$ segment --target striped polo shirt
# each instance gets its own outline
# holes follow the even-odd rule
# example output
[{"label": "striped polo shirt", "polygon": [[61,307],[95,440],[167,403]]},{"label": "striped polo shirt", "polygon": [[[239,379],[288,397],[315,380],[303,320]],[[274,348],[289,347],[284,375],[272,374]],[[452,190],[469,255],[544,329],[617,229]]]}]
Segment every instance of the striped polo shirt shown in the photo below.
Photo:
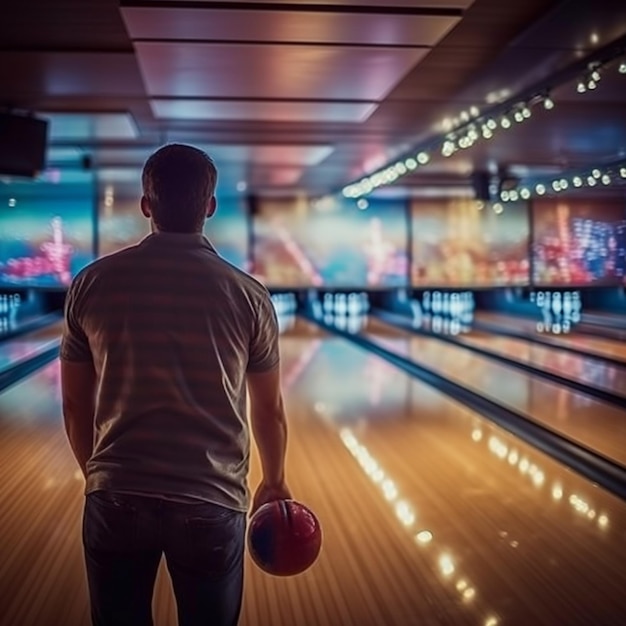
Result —
[{"label": "striped polo shirt", "polygon": [[65,327],[61,347],[61,358],[71,361],[93,361],[98,379],[94,431],[94,451],[87,465],[86,493],[102,489],[184,501],[199,500],[246,512],[250,495],[247,481],[250,447],[246,400],[246,372],[261,372],[275,367],[279,360],[277,317],[266,287],[219,256],[204,234],[152,233],[133,246],[94,261],[74,278],[66,296]]}]

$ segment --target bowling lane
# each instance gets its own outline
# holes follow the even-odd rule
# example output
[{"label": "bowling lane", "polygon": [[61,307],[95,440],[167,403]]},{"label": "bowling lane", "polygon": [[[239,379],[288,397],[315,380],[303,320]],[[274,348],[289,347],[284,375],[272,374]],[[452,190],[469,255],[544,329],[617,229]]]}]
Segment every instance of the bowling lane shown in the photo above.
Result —
[{"label": "bowling lane", "polygon": [[[247,560],[244,605],[240,626],[369,626],[419,624],[426,626],[496,626],[613,625],[626,611],[622,565],[626,556],[626,504],[461,406],[369,353],[334,337],[326,338],[315,328],[298,322],[284,334],[281,346],[284,390],[290,425],[288,476],[294,495],[315,509],[324,528],[324,546],[318,562],[302,576],[284,579],[264,575]],[[83,626],[87,623],[87,601],[80,544],[82,485],[62,431],[57,361],[0,396],[0,462],[7,478],[0,483],[3,558],[0,564],[0,598],[7,624]],[[155,626],[175,624],[175,605],[162,567],[155,595]],[[258,457],[253,449],[251,483],[255,486],[259,475]]]},{"label": "bowling lane", "polygon": [[361,334],[374,342],[426,366],[449,379],[464,386],[553,430],[626,466],[626,411],[610,404],[559,385],[522,372],[517,369],[480,356],[466,349],[448,344],[432,338],[415,335],[392,326],[374,318],[370,318]]},{"label": "bowling lane", "polygon": [[519,339],[475,330],[468,334],[462,334],[455,336],[455,340],[467,345],[475,346],[537,368],[563,376],[578,382],[623,396],[626,403],[626,361],[623,367],[616,366],[596,358],[579,356],[567,351],[549,347],[527,340]]},{"label": "bowling lane", "polygon": [[30,358],[44,350],[53,346],[59,342],[64,322],[60,321],[37,330],[0,343],[0,371],[4,370],[17,362],[25,360]]},{"label": "bowling lane", "polygon": [[517,332],[529,333],[548,340],[556,346],[570,347],[587,352],[589,356],[608,357],[626,362],[626,342],[616,341],[594,337],[579,335],[575,333],[557,335],[537,332],[537,322],[529,319],[498,313],[477,312],[474,315],[474,323],[485,323]]}]

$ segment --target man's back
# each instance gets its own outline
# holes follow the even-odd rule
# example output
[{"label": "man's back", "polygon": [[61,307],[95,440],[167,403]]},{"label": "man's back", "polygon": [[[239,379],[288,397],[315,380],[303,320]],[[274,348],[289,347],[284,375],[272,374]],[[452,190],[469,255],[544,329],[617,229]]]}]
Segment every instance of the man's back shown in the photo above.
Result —
[{"label": "man's back", "polygon": [[[246,372],[270,370],[278,361],[275,315],[265,287],[218,256],[206,238],[198,233],[155,233],[137,245],[97,261],[80,274],[68,296],[68,308],[79,333],[84,332],[100,383],[97,394],[94,452],[88,464],[87,493],[100,489],[183,500],[200,499],[243,511],[248,507],[247,477],[250,440],[246,420]],[[63,358],[81,360],[81,342],[70,333],[63,345]]]}]

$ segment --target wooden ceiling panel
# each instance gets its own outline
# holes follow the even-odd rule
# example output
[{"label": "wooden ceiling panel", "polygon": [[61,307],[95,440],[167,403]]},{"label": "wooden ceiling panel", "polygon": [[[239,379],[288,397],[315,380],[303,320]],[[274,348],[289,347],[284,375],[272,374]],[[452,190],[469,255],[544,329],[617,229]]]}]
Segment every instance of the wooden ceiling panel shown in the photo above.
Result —
[{"label": "wooden ceiling panel", "polygon": [[[378,9],[381,13],[387,11],[391,12],[396,8],[416,10],[427,8],[448,8],[467,9],[475,0],[387,0],[384,4],[379,0],[307,0],[306,5],[319,5],[323,7],[333,6],[342,7],[369,8]],[[296,7],[303,3],[299,0],[256,0],[229,0],[229,4],[261,4],[284,5],[288,7]],[[156,5],[163,3],[171,4],[196,2],[205,6],[217,3],[205,0],[154,0],[150,3]],[[133,0],[127,2],[123,0],[122,5],[133,5]]]},{"label": "wooden ceiling panel", "polygon": [[32,94],[44,94],[49,97],[68,95],[75,97],[86,95],[95,97],[112,95],[130,97],[145,95],[134,53],[101,52],[48,52],[0,51],[0,82],[6,95],[9,88],[12,94],[26,96]]},{"label": "wooden ceiling panel", "polygon": [[153,97],[180,97],[280,99],[365,100],[370,102],[380,100],[426,55],[426,49],[277,45],[182,44],[146,42],[137,42],[137,55],[148,93]]},{"label": "wooden ceiling panel", "polygon": [[305,102],[226,100],[180,99],[152,99],[151,104],[155,117],[160,119],[217,120],[234,120],[286,122],[333,122],[360,123],[365,121],[378,106],[374,103],[318,102]]},{"label": "wooden ceiling panel", "polygon": [[273,11],[196,9],[188,6],[184,8],[138,7],[122,7],[121,11],[131,38],[135,40],[224,41],[285,43],[420,46],[433,46],[459,21],[461,16],[372,14],[324,12]]},{"label": "wooden ceiling panel", "polygon": [[13,1],[7,0],[2,2],[2,17],[0,21],[0,47],[6,50],[91,51],[132,52],[132,45],[128,37],[119,9],[117,0],[27,0]]}]

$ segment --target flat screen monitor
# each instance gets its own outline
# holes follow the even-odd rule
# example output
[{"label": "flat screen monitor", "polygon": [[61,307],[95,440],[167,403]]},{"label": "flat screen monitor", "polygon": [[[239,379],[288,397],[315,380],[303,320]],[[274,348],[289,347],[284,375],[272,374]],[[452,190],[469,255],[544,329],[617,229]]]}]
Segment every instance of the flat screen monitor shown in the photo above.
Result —
[{"label": "flat screen monitor", "polygon": [[317,202],[304,198],[292,200],[278,199],[263,199],[258,201],[252,216],[253,232],[253,274],[270,287],[330,287],[350,289],[406,286],[408,277],[407,230],[406,205],[404,201],[372,199],[360,209],[354,201],[334,196]]},{"label": "flat screen monitor", "polygon": [[74,178],[85,178],[84,182],[63,183],[40,180],[13,182],[0,185],[0,280],[1,287],[23,287],[66,288],[79,270],[94,259],[94,190],[92,176],[87,173],[75,173]]},{"label": "flat screen monitor", "polygon": [[32,178],[44,170],[46,158],[47,135],[48,121],[38,118],[4,113],[0,113],[0,174],[22,177]]},{"label": "flat screen monitor", "polygon": [[416,287],[436,287],[473,288],[522,285],[529,285],[529,224],[528,207],[526,203],[509,203],[497,205],[468,198],[453,198],[449,199],[415,200],[411,204],[412,251],[411,284]]},{"label": "flat screen monitor", "polygon": [[622,200],[582,199],[547,199],[534,201],[532,206],[533,226],[533,283],[537,286],[607,286],[624,284],[626,277],[626,210]]}]

